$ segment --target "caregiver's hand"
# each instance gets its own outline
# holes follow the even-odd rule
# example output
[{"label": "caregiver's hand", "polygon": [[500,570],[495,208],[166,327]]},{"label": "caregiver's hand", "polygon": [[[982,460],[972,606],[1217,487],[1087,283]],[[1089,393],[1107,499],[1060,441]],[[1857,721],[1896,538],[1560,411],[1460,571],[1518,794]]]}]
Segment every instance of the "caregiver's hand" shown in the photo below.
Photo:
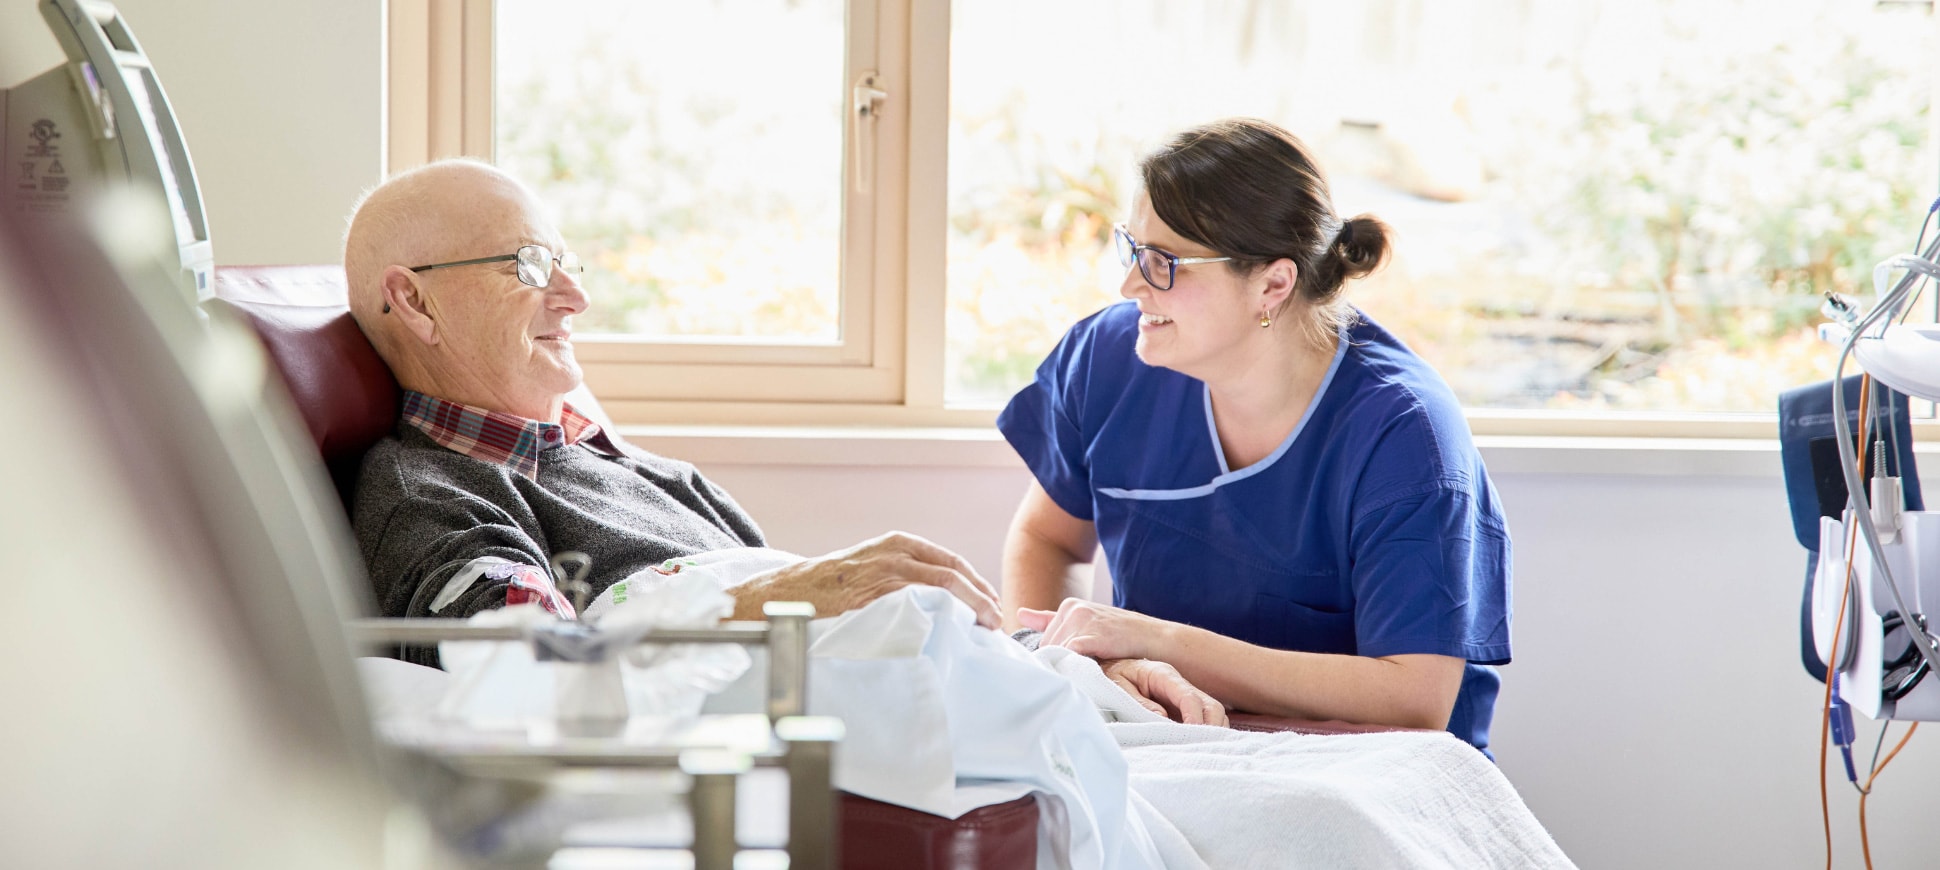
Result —
[{"label": "caregiver's hand", "polygon": [[1022,626],[1042,632],[1041,645],[1057,645],[1101,661],[1112,659],[1167,659],[1161,640],[1174,627],[1173,623],[1120,608],[1075,598],[1066,598],[1056,612],[1018,608],[1017,619]]},{"label": "caregiver's hand", "polygon": [[1103,672],[1142,705],[1158,714],[1185,724],[1206,724],[1224,727],[1229,724],[1224,705],[1186,680],[1175,668],[1163,662],[1141,659],[1118,659],[1099,662]]},{"label": "caregiver's hand", "polygon": [[771,601],[806,601],[814,606],[818,616],[832,616],[867,605],[883,595],[909,585],[924,584],[944,588],[971,607],[980,625],[994,629],[1001,625],[994,589],[962,557],[925,539],[902,532],[891,532],[851,547],[760,574],[727,591],[736,599],[733,619],[762,619],[761,604]]}]

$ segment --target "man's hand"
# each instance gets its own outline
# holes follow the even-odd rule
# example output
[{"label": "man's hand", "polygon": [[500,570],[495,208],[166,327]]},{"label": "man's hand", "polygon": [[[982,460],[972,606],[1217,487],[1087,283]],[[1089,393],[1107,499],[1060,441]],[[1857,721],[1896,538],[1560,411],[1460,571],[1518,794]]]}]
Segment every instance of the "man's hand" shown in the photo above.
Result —
[{"label": "man's hand", "polygon": [[867,605],[885,594],[916,583],[945,588],[975,611],[978,623],[993,630],[1001,625],[994,590],[968,562],[953,552],[919,537],[901,532],[891,532],[854,546],[753,577],[728,591],[737,600],[733,619],[762,619],[761,604],[770,601],[804,601],[814,605],[818,616],[832,616]]},{"label": "man's hand", "polygon": [[1140,659],[1118,659],[1099,662],[1108,677],[1148,709],[1173,720],[1187,724],[1205,724],[1227,727],[1229,723],[1225,705],[1191,684],[1172,666],[1163,662]]}]

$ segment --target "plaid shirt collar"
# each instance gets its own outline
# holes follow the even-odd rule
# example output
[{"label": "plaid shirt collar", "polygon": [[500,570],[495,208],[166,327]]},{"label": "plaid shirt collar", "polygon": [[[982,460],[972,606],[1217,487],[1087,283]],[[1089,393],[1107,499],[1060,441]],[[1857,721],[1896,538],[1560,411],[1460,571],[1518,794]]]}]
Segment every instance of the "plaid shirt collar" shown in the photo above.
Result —
[{"label": "plaid shirt collar", "polygon": [[542,450],[585,443],[611,455],[621,455],[597,423],[576,411],[570,404],[565,405],[558,425],[443,400],[414,391],[404,391],[402,419],[445,448],[487,463],[506,465],[521,476],[537,481],[539,455]]}]

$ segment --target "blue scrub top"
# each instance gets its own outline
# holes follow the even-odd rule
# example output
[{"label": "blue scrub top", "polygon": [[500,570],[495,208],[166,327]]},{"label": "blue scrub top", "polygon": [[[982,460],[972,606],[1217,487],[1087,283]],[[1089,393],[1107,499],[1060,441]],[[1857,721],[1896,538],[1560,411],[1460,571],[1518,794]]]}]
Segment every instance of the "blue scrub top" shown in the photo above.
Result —
[{"label": "blue scrub top", "polygon": [[1139,312],[1130,302],[1113,305],[1075,325],[1001,414],[997,424],[1053,501],[1075,517],[1094,522],[1113,577],[1115,605],[1275,649],[1361,655],[1440,654],[1469,662],[1447,729],[1485,752],[1500,678],[1492,667],[1510,661],[1510,543],[1498,500],[1452,391],[1427,364],[1363,314],[1342,336],[1335,358],[1304,418],[1271,456],[1235,472],[1228,467],[1214,427],[1208,390],[1201,380],[1143,363],[1134,354]]}]

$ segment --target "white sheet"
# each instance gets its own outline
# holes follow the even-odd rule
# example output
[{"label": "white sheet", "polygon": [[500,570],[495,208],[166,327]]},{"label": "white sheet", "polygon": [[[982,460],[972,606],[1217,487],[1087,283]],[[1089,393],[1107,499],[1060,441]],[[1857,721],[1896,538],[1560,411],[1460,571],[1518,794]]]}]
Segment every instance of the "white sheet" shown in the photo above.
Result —
[{"label": "white sheet", "polygon": [[1215,867],[1395,868],[1399,867],[1554,868],[1573,866],[1491,762],[1452,735],[1419,732],[1343,735],[1265,734],[1171,724],[1120,724],[1108,726],[1121,745],[1132,774],[1132,787],[1147,806],[1181,832],[1205,864]]},{"label": "white sheet", "polygon": [[[1104,676],[1094,661],[1059,647],[1040,650],[1039,660],[1064,675],[1097,704],[1131,769],[1131,785],[1156,839],[1164,844],[1161,827],[1169,825],[1189,842],[1197,860],[1213,867],[1391,868],[1396,867],[1541,868],[1573,866],[1498,769],[1480,753],[1445,731],[1336,735],[1257,733],[1173,723],[1144,709]],[[1168,866],[1188,866],[1180,856],[1167,851]]]}]

